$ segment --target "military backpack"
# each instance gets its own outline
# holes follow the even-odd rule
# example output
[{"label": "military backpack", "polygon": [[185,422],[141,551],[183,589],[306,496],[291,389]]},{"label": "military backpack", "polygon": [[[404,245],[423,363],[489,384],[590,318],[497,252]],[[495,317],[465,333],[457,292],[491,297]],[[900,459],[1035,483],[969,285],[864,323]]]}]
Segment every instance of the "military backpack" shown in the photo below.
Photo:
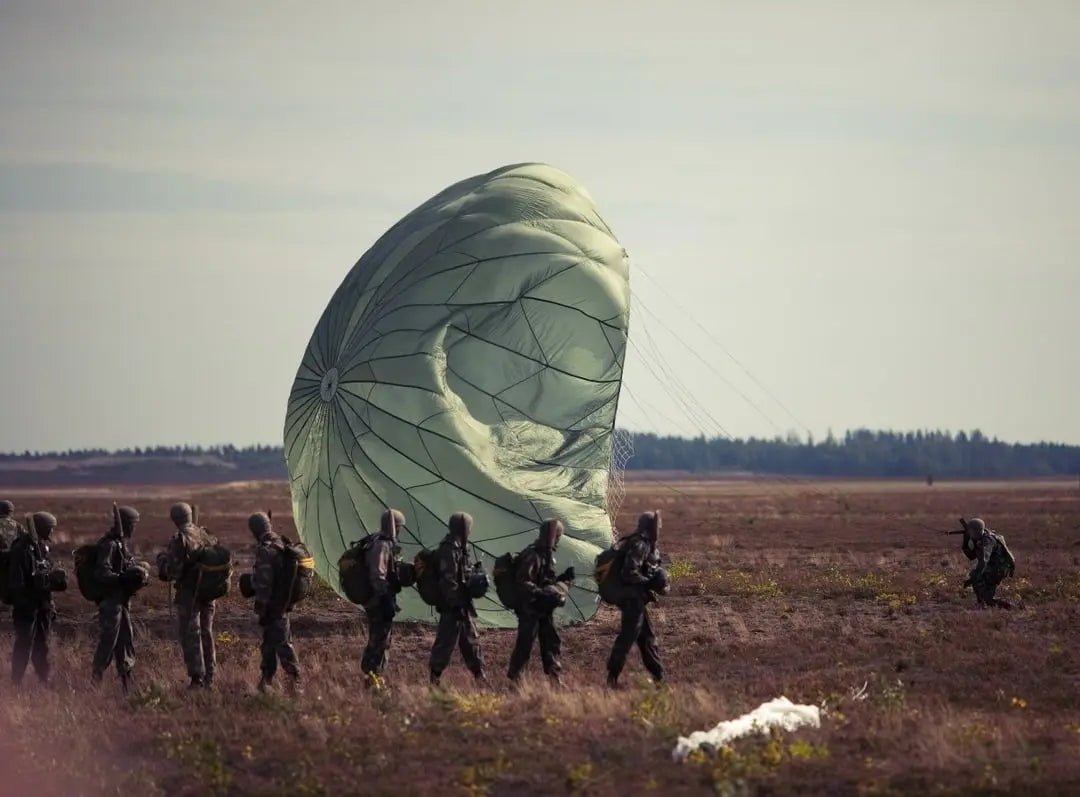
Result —
[{"label": "military backpack", "polygon": [[7,544],[6,540],[0,537],[0,599],[6,604],[12,604],[12,597],[9,593],[8,585],[10,566],[10,548]]},{"label": "military backpack", "polygon": [[354,543],[343,553],[338,562],[339,584],[347,599],[353,603],[361,606],[367,604],[373,596],[374,592],[367,560],[367,555],[370,550],[375,539],[375,535],[369,535],[363,539]]},{"label": "military backpack", "polygon": [[74,565],[77,583],[82,596],[90,602],[99,603],[107,596],[107,591],[102,583],[98,579],[96,573],[98,549],[98,545],[94,543],[80,546],[73,551]]},{"label": "military backpack", "polygon": [[439,586],[438,559],[436,550],[424,548],[416,554],[414,560],[415,586],[423,601],[430,606],[437,607],[441,602],[441,592]]},{"label": "military backpack", "polygon": [[596,582],[600,599],[606,603],[617,606],[622,604],[626,599],[629,592],[622,578],[622,571],[626,555],[626,546],[631,536],[617,542],[611,547],[601,552],[595,560],[594,578]]},{"label": "military backpack", "polygon": [[508,609],[516,611],[520,608],[520,598],[518,594],[516,572],[520,555],[512,552],[508,552],[496,558],[493,565],[493,579],[498,597],[501,603]]},{"label": "military backpack", "polygon": [[287,538],[283,537],[284,546],[283,555],[284,566],[282,574],[288,586],[286,604],[286,609],[290,609],[314,593],[315,585],[315,562],[308,549],[302,542],[293,543]]},{"label": "military backpack", "polygon": [[194,558],[195,580],[195,597],[198,602],[205,603],[226,597],[230,589],[233,570],[233,553],[216,541],[211,545],[205,546],[198,550]]}]

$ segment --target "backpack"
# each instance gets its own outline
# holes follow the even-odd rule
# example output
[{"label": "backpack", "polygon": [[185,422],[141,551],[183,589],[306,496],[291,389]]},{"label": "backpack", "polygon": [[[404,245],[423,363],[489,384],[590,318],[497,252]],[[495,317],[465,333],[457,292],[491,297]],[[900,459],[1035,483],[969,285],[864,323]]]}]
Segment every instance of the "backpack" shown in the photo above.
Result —
[{"label": "backpack", "polygon": [[77,582],[80,592],[86,600],[99,604],[107,595],[105,588],[96,576],[98,545],[94,543],[80,546],[73,551],[74,564]]},{"label": "backpack", "polygon": [[1015,561],[1005,542],[1005,538],[999,534],[991,532],[995,542],[987,569],[991,578],[995,579],[999,582],[1005,578],[1014,566]]},{"label": "backpack", "polygon": [[315,588],[315,562],[308,549],[302,542],[294,543],[282,536],[284,544],[284,566],[282,570],[282,576],[289,585],[286,601],[286,609],[290,609],[295,605],[303,601],[313,593]]},{"label": "backpack", "polygon": [[343,553],[338,562],[339,578],[339,584],[347,599],[353,603],[361,606],[367,604],[373,596],[373,588],[366,560],[367,555],[375,539],[374,535],[370,535],[354,543]]},{"label": "backpack", "polygon": [[624,583],[621,575],[626,555],[626,545],[634,537],[632,535],[617,542],[612,546],[599,554],[595,560],[594,578],[596,582],[600,599],[606,603],[618,606],[625,601],[630,591]]},{"label": "backpack", "polygon": [[493,566],[493,579],[499,601],[508,609],[516,611],[519,607],[520,599],[517,589],[516,572],[520,554],[509,552],[495,558]]},{"label": "backpack", "polygon": [[203,547],[197,553],[194,561],[196,574],[195,600],[201,603],[207,603],[224,597],[228,594],[231,584],[231,577],[233,570],[233,554],[217,541],[212,545]]},{"label": "backpack", "polygon": [[6,604],[10,604],[13,602],[8,587],[10,564],[10,549],[4,540],[0,538],[0,599]]},{"label": "backpack", "polygon": [[441,602],[441,592],[439,586],[437,551],[424,548],[414,557],[415,581],[414,585],[423,601],[430,606],[437,607]]}]

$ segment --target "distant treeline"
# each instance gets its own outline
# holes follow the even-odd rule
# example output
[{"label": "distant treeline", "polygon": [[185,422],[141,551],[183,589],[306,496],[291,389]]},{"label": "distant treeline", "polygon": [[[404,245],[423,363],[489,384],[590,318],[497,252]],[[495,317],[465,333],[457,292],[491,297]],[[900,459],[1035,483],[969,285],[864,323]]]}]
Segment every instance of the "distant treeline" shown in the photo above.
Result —
[{"label": "distant treeline", "polygon": [[[1061,476],[1080,473],[1080,446],[1048,443],[1018,444],[991,439],[979,431],[953,433],[937,431],[900,432],[861,430],[848,431],[840,440],[831,435],[819,442],[790,435],[786,438],[762,439],[687,438],[634,433],[634,453],[627,463],[627,470],[680,471],[695,473],[745,472],[807,476],[993,478]],[[209,482],[287,477],[281,446],[218,446],[162,446],[115,451],[93,450],[0,454],[0,484],[17,484]]]}]

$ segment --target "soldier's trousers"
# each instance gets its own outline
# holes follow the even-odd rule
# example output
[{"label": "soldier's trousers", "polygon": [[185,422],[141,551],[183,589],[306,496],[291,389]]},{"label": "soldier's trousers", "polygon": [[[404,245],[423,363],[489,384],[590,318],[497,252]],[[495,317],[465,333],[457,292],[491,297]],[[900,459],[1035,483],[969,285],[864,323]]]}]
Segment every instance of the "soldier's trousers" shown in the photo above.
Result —
[{"label": "soldier's trousers", "polygon": [[995,606],[1008,609],[1012,608],[1014,604],[996,597],[996,592],[999,582],[979,579],[972,584],[977,599],[980,604],[988,606]]},{"label": "soldier's trousers", "polygon": [[123,679],[133,670],[135,662],[135,652],[133,638],[133,631],[127,599],[107,598],[100,603],[98,608],[99,638],[93,661],[93,673],[99,677],[115,658],[117,671]]},{"label": "soldier's trousers", "polygon": [[390,605],[381,604],[375,608],[366,610],[369,625],[368,640],[363,652],[361,663],[361,669],[366,674],[372,673],[381,675],[385,667],[388,649],[391,642],[394,613],[392,602]]},{"label": "soldier's trousers", "polygon": [[639,647],[644,665],[656,680],[663,680],[664,670],[659,655],[654,634],[645,601],[638,599],[628,601],[621,606],[621,626],[613,646],[607,666],[609,675],[616,677],[623,671],[629,651],[635,643]]},{"label": "soldier's trousers", "polygon": [[35,672],[41,681],[47,681],[51,671],[50,654],[50,639],[51,625],[54,613],[51,605],[16,605],[13,609],[13,620],[15,636],[12,657],[12,681],[18,685],[22,680],[29,663],[33,663]]},{"label": "soldier's trousers", "polygon": [[509,663],[508,676],[511,680],[516,680],[527,665],[535,642],[539,638],[540,654],[544,672],[549,675],[558,674],[561,670],[560,656],[561,650],[561,640],[554,622],[552,613],[539,614],[527,612],[518,612],[518,627],[516,640]]},{"label": "soldier's trousers", "polygon": [[214,602],[204,603],[195,602],[192,596],[181,593],[178,597],[176,606],[178,623],[178,635],[189,678],[201,680],[212,680],[216,665],[216,655],[213,631],[215,608]]},{"label": "soldier's trousers", "polygon": [[291,677],[298,678],[300,674],[298,660],[292,644],[290,621],[288,615],[272,615],[261,621],[263,636],[261,648],[261,672],[266,680],[271,680],[276,673],[279,662],[282,669]]},{"label": "soldier's trousers", "polygon": [[476,627],[471,614],[464,608],[440,611],[440,619],[430,658],[430,672],[437,677],[446,669],[452,656],[455,645],[459,647],[463,658],[468,668],[473,674],[478,676],[483,673],[484,667]]}]

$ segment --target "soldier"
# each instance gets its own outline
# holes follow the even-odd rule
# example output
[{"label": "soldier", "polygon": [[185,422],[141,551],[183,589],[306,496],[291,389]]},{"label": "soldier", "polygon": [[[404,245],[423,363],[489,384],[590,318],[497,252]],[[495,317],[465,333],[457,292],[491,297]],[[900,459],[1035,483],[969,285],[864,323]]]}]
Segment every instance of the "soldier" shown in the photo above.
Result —
[{"label": "soldier", "polygon": [[51,627],[55,614],[49,575],[53,567],[47,542],[57,523],[56,517],[46,512],[37,512],[32,515],[32,530],[19,535],[11,548],[9,576],[9,591],[12,599],[15,636],[12,658],[12,680],[17,686],[22,682],[28,663],[32,661],[36,673],[41,682],[48,683],[51,667],[49,649]]},{"label": "soldier", "polygon": [[200,551],[217,543],[203,528],[194,525],[192,507],[186,503],[177,503],[170,508],[170,519],[178,527],[167,548],[158,558],[159,569],[164,579],[176,583],[175,602],[178,624],[178,634],[190,682],[190,688],[212,688],[216,661],[213,631],[215,601],[200,602],[197,595],[199,574],[196,558]]},{"label": "soldier", "polygon": [[660,569],[657,545],[659,531],[662,525],[659,511],[640,514],[636,532],[622,541],[623,554],[620,574],[627,596],[620,604],[621,626],[609,658],[607,683],[610,688],[619,689],[618,680],[631,647],[636,642],[641,652],[644,665],[658,684],[664,680],[664,674],[647,608],[648,603],[656,601],[656,592],[666,592],[666,586]]},{"label": "soldier", "polygon": [[279,664],[288,677],[287,690],[294,694],[300,692],[300,671],[297,657],[292,644],[289,612],[289,585],[284,582],[284,568],[285,544],[281,537],[273,531],[269,515],[260,512],[249,516],[248,527],[257,542],[252,582],[255,592],[255,610],[263,631],[261,650],[261,678],[258,685],[259,692],[271,687]]},{"label": "soldier", "polygon": [[466,664],[478,683],[487,684],[474,618],[476,613],[467,589],[469,574],[467,544],[473,521],[471,516],[465,513],[455,513],[449,519],[447,536],[443,540],[436,552],[440,599],[437,609],[440,619],[430,658],[430,682],[438,687],[443,672],[449,663],[456,643],[459,647]]},{"label": "soldier", "polygon": [[12,501],[6,500],[0,500],[0,549],[5,550],[9,548],[23,531],[22,527],[14,517],[15,507]]},{"label": "soldier", "polygon": [[1014,575],[1015,560],[1008,548],[1003,536],[987,528],[985,522],[977,517],[965,522],[965,531],[962,541],[962,551],[969,560],[975,561],[975,565],[964,585],[973,587],[979,607],[996,607],[1006,609],[1013,609],[1013,603],[995,596],[996,588],[1004,578]]},{"label": "soldier", "polygon": [[92,664],[92,681],[96,685],[101,683],[104,672],[115,657],[116,668],[125,694],[131,690],[135,655],[132,624],[130,614],[130,598],[141,585],[135,583],[138,573],[130,548],[130,540],[140,516],[135,507],[123,506],[118,509],[112,526],[107,534],[99,541],[96,559],[95,578],[104,588],[107,595],[98,603],[99,638]]},{"label": "soldier", "polygon": [[555,570],[555,553],[564,530],[563,524],[554,518],[540,524],[538,539],[519,554],[514,573],[519,608],[514,609],[518,619],[517,639],[509,663],[508,677],[513,683],[518,681],[529,660],[534,642],[539,638],[540,654],[544,672],[557,684],[561,685],[561,640],[553,619],[554,610],[565,601],[565,594],[559,589],[560,585],[572,582],[574,578],[574,568],[570,567],[557,577]]},{"label": "soldier", "polygon": [[372,598],[363,606],[369,622],[368,640],[363,653],[361,667],[367,679],[366,686],[378,686],[384,669],[391,637],[393,619],[398,610],[396,595],[401,589],[397,571],[400,557],[400,549],[397,543],[399,529],[405,526],[406,519],[403,513],[396,509],[388,509],[381,515],[379,532],[374,538],[366,554],[366,562],[372,589]]}]

